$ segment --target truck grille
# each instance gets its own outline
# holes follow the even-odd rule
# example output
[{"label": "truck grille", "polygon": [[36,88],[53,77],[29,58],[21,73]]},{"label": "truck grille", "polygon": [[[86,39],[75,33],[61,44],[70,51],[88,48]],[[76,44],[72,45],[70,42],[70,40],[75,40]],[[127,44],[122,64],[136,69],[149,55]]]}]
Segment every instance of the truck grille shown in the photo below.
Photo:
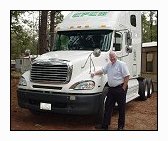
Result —
[{"label": "truck grille", "polygon": [[60,64],[56,65],[58,64],[47,63],[49,64],[45,63],[47,64],[34,63],[33,65],[32,63],[31,74],[31,80],[32,82],[45,83],[58,83],[60,84],[64,83],[68,83],[70,81],[72,69],[67,63]]}]

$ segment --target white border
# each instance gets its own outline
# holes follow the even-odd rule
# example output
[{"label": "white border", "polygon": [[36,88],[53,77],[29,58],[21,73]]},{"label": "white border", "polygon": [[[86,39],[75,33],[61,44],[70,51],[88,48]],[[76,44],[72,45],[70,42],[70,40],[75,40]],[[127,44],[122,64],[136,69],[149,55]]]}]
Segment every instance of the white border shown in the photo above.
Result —
[{"label": "white border", "polygon": [[[13,140],[22,141],[33,141],[37,140],[42,141],[52,140],[57,141],[100,141],[105,140],[144,141],[150,141],[148,140],[156,141],[160,140],[161,137],[166,135],[167,132],[165,128],[167,124],[167,98],[168,94],[167,89],[167,70],[166,66],[167,62],[167,50],[168,46],[166,41],[168,40],[167,31],[167,8],[163,0],[163,2],[155,0],[156,1],[138,0],[140,1],[130,0],[123,0],[117,1],[105,0],[101,1],[95,0],[75,0],[77,1],[71,0],[72,1],[64,0],[59,1],[53,0],[23,0],[25,1],[17,0],[5,0],[0,6],[0,44],[0,57],[1,63],[0,78],[1,82],[0,103],[0,140],[9,141]],[[9,71],[10,65],[10,10],[16,10],[20,9],[25,10],[42,10],[49,9],[56,10],[54,9],[63,10],[101,10],[125,10],[129,9],[146,10],[150,9],[159,10],[159,42],[158,44],[159,48],[158,52],[159,52],[158,70],[159,74],[158,78],[159,86],[159,108],[159,131],[134,131],[116,132],[110,131],[106,132],[100,131],[40,131],[10,131],[10,69]],[[163,84],[162,81],[166,81]]]}]

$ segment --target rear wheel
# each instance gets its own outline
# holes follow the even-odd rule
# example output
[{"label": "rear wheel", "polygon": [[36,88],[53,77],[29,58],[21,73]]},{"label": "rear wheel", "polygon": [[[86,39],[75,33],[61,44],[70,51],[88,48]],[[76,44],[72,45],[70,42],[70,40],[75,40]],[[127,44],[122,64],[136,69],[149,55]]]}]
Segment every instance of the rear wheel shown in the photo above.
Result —
[{"label": "rear wheel", "polygon": [[151,97],[154,90],[152,79],[148,79],[147,82],[148,90],[147,97],[150,98]]},{"label": "rear wheel", "polygon": [[142,100],[146,100],[148,95],[148,89],[147,80],[142,78],[143,79],[140,79],[138,80],[139,84],[139,91],[140,99]]}]

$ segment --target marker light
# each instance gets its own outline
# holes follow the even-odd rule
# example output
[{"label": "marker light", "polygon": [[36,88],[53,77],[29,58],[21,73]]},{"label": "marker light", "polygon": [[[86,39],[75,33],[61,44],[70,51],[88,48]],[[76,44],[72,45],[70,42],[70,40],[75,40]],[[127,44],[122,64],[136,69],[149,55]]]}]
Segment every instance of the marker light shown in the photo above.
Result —
[{"label": "marker light", "polygon": [[105,25],[101,25],[102,28],[105,28],[107,26]]}]

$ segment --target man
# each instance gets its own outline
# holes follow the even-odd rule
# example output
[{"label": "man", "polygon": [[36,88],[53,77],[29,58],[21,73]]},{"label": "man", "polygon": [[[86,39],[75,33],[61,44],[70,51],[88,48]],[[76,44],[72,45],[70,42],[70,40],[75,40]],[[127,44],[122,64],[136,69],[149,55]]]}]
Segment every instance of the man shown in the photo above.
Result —
[{"label": "man", "polygon": [[96,75],[98,75],[107,74],[108,80],[109,89],[107,95],[107,97],[105,103],[105,108],[104,117],[101,125],[95,127],[98,129],[107,130],[108,130],[108,125],[110,125],[112,112],[116,102],[117,102],[118,106],[119,113],[118,124],[118,130],[123,130],[125,125],[125,111],[126,95],[128,87],[128,83],[130,74],[128,69],[126,65],[127,64],[123,62],[118,60],[115,52],[110,52],[109,54],[109,58],[111,62],[106,65],[102,70],[97,71],[93,73],[91,73],[91,77],[93,77]]}]

